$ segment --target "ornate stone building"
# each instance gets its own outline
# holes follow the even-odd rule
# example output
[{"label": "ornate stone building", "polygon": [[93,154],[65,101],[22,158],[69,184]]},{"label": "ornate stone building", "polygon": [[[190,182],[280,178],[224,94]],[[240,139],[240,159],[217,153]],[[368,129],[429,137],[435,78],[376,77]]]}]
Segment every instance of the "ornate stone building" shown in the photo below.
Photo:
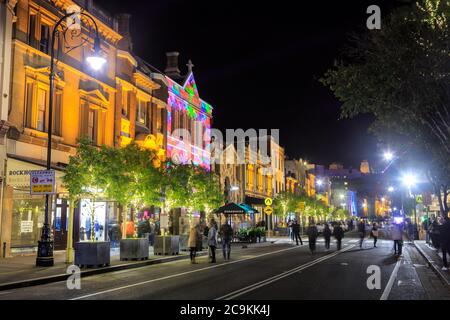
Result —
[{"label": "ornate stone building", "polygon": [[[123,146],[133,140],[144,146],[155,150],[163,161],[166,155],[167,131],[167,80],[147,63],[133,54],[128,15],[112,17],[90,0],[18,0],[15,9],[16,20],[13,25],[11,38],[12,58],[10,91],[6,113],[2,98],[2,119],[9,128],[5,142],[6,151],[1,202],[1,222],[0,231],[1,243],[6,243],[6,257],[12,253],[34,250],[44,221],[44,196],[30,196],[29,188],[30,183],[29,170],[44,169],[46,160],[49,102],[49,75],[50,55],[52,48],[57,56],[53,118],[52,147],[52,168],[56,170],[57,184],[57,194],[53,197],[51,220],[56,249],[65,249],[68,224],[68,207],[66,190],[62,186],[63,171],[70,158],[76,152],[77,138],[88,136],[96,145]],[[76,4],[95,19],[99,29],[101,51],[107,62],[102,69],[95,71],[86,64],[86,59],[94,50],[94,32],[87,19],[82,18],[82,27],[78,37],[63,37],[60,32],[54,48],[50,47],[51,35],[56,21],[65,14],[67,9]],[[95,236],[100,240],[108,238],[109,226],[120,223],[117,206],[111,201],[103,198],[96,206],[95,218],[101,231]],[[81,205],[74,214],[75,239],[88,240],[90,219]]]}]

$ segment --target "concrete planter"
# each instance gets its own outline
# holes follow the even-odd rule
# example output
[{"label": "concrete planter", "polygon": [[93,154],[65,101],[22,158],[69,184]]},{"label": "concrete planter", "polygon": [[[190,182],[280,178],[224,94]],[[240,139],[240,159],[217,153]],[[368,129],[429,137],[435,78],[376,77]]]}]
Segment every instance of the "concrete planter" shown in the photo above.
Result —
[{"label": "concrete planter", "polygon": [[149,258],[149,242],[148,238],[139,238],[135,239],[122,239],[120,242],[120,261],[127,260],[144,260]]},{"label": "concrete planter", "polygon": [[110,242],[76,242],[75,245],[75,265],[81,267],[86,266],[101,267],[110,265]]},{"label": "concrete planter", "polygon": [[179,235],[179,250],[182,251],[187,251],[189,250],[188,243],[189,236],[187,235]]},{"label": "concrete planter", "polygon": [[[180,236],[176,236],[172,235],[173,236],[157,236],[155,237],[154,250],[154,254],[157,255],[174,255],[179,253],[180,249]],[[163,241],[164,238],[164,243]]]}]

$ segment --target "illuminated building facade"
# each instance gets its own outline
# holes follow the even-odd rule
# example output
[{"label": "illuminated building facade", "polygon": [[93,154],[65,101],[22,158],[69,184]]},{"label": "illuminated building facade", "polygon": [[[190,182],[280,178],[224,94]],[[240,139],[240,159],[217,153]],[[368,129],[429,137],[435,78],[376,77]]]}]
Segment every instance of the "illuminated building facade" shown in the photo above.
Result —
[{"label": "illuminated building facade", "polygon": [[[188,73],[185,78],[180,76],[178,68],[178,52],[172,52],[168,54],[168,65],[166,69],[166,78],[168,89],[167,112],[167,157],[178,163],[191,163],[209,170],[211,165],[209,148],[212,117],[212,106],[200,98],[199,94],[192,70],[193,66],[191,62],[188,65]],[[182,84],[178,83],[181,79]]]},{"label": "illuminated building facade", "polygon": [[[7,124],[9,128],[5,142],[6,153],[5,164],[6,171],[2,199],[0,234],[1,242],[6,244],[5,256],[35,250],[44,220],[44,196],[30,196],[30,170],[45,170],[48,129],[50,40],[54,25],[65,13],[69,6],[78,5],[93,17],[98,25],[101,42],[101,51],[108,63],[96,72],[84,62],[93,50],[94,40],[85,20],[81,32],[81,37],[69,39],[67,44],[60,36],[54,49],[57,57],[53,117],[52,148],[52,168],[56,170],[56,193],[52,201],[51,223],[56,250],[65,249],[67,240],[68,210],[67,192],[62,183],[62,176],[70,156],[75,154],[77,141],[82,136],[89,137],[95,145],[122,147],[134,139],[140,145],[156,150],[162,161],[165,157],[167,122],[166,109],[167,89],[161,75],[155,74],[145,62],[133,55],[131,38],[129,34],[129,15],[119,15],[113,18],[95,5],[92,0],[63,0],[52,2],[41,0],[18,0],[15,10],[16,20],[12,27],[12,50],[11,83]],[[108,240],[109,226],[119,224],[119,209],[113,200],[99,199],[95,213],[98,230],[94,236],[99,240]],[[87,200],[75,209],[74,224],[74,240],[89,240],[90,216],[83,210]]]}]

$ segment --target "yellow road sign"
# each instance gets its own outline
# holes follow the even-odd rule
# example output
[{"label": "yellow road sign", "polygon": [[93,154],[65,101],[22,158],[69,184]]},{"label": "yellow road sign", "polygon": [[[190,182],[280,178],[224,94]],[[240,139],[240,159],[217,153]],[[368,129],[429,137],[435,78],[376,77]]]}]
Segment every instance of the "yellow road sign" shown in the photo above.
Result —
[{"label": "yellow road sign", "polygon": [[266,206],[271,206],[273,202],[272,198],[266,198],[265,201]]},{"label": "yellow road sign", "polygon": [[270,215],[274,212],[273,211],[272,207],[268,206],[266,207],[265,207],[263,211],[264,211],[265,214]]}]

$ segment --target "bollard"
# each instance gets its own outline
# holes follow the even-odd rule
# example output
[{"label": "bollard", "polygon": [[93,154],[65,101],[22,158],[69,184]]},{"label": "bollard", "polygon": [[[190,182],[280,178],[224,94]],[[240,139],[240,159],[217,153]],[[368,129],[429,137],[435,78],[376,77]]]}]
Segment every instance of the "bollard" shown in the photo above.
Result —
[{"label": "bollard", "polygon": [[6,258],[6,242],[4,242],[3,245],[3,256],[2,254],[3,258]]}]

